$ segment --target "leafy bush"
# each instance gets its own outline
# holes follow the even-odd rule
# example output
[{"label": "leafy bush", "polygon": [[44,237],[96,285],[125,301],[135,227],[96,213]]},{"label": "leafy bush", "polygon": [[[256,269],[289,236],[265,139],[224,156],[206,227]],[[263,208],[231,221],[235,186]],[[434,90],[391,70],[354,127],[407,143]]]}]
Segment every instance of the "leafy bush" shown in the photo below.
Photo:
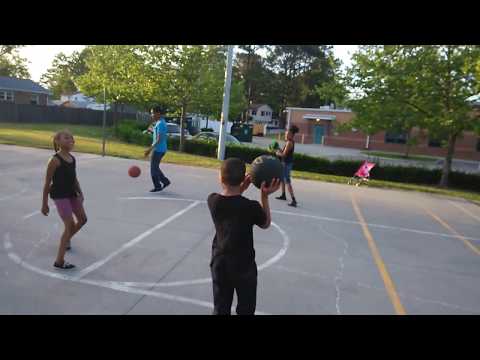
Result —
[{"label": "leafy bush", "polygon": [[[384,165],[377,164],[371,171],[371,178],[377,180],[383,180],[395,182],[410,183],[429,185],[437,185],[441,177],[441,169],[428,169],[424,168]],[[357,160],[337,160],[331,161],[327,159],[296,153],[294,157],[294,170],[351,177],[357,171],[363,161]],[[151,135],[141,133],[147,125],[134,121],[122,121],[118,127],[118,135],[121,140],[131,143],[147,146],[151,144]],[[266,149],[238,145],[226,144],[226,158],[237,157],[250,164],[256,157],[263,155],[272,155],[273,153]],[[454,188],[480,192],[480,176],[452,171],[450,175],[450,186]],[[217,154],[217,141],[185,140],[185,153],[215,158]],[[179,137],[172,137],[167,140],[169,150],[179,151]]]}]

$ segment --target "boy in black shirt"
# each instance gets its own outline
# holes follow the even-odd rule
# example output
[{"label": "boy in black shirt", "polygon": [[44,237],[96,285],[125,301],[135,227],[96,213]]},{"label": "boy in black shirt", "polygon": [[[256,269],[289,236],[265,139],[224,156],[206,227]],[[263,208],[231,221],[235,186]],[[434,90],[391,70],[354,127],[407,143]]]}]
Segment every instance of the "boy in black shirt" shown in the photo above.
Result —
[{"label": "boy in black shirt", "polygon": [[264,229],[270,227],[271,219],[268,196],[280,188],[280,179],[274,179],[268,187],[262,182],[261,189],[261,204],[257,201],[247,199],[241,195],[249,186],[251,182],[250,174],[245,176],[246,167],[242,160],[235,158],[231,158],[224,161],[221,166],[220,179],[223,190],[222,194],[213,193],[208,196],[208,204],[216,230],[212,246],[212,257],[210,265],[212,277],[214,304],[214,315],[230,315],[234,290],[236,291],[238,303],[236,310],[237,315],[253,315],[256,307],[257,270],[253,243],[253,226],[256,225]]}]

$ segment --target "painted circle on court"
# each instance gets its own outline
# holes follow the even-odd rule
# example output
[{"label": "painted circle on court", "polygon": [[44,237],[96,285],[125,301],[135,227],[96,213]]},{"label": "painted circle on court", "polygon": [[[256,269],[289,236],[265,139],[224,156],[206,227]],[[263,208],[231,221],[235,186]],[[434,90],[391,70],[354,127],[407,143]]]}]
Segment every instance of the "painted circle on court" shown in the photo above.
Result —
[{"label": "painted circle on court", "polygon": [[[207,284],[211,282],[211,278],[201,278],[188,280],[167,282],[135,282],[115,281],[86,280],[73,275],[62,274],[60,277],[66,280],[79,280],[92,281],[99,284],[107,284],[116,287],[135,287],[139,288],[166,287],[173,287],[190,285]],[[282,238],[282,247],[275,255],[269,258],[263,263],[257,266],[259,272],[261,271],[277,262],[285,255],[290,243],[290,239],[284,230],[279,225],[272,221],[271,224],[280,234]],[[206,203],[206,201],[200,201],[192,199],[167,198],[163,197],[131,197],[129,198],[121,198],[125,200],[171,200],[191,202]],[[31,268],[32,266],[24,262],[16,253],[12,260]],[[36,211],[23,216],[22,219],[24,221],[40,213]],[[5,237],[5,248],[8,250],[12,248],[10,240]],[[39,271],[44,275],[51,276],[49,271]],[[61,274],[51,273],[57,275]]]}]

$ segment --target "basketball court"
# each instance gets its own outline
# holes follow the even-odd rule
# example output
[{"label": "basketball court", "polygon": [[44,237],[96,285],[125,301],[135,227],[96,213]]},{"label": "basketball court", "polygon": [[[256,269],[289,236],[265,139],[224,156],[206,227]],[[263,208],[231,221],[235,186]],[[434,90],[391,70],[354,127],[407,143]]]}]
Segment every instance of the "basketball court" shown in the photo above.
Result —
[{"label": "basketball court", "polygon": [[[213,306],[209,264],[214,227],[205,201],[210,192],[219,191],[218,170],[163,164],[162,169],[173,182],[165,191],[153,194],[147,191],[152,188],[148,162],[76,153],[78,177],[84,193],[88,223],[72,240],[72,249],[65,258],[78,267],[73,271],[58,270],[52,267],[63,226],[50,199],[50,215],[45,217],[39,213],[46,162],[52,151],[0,145],[0,314],[211,314]],[[294,209],[271,196],[272,226],[266,230],[255,228],[254,237],[258,269],[257,314],[480,314],[480,207],[467,201],[417,193],[367,188],[292,179],[299,207]],[[138,165],[143,170],[139,178],[130,178],[126,172],[131,165]],[[259,191],[252,185],[245,195],[259,200]]]}]

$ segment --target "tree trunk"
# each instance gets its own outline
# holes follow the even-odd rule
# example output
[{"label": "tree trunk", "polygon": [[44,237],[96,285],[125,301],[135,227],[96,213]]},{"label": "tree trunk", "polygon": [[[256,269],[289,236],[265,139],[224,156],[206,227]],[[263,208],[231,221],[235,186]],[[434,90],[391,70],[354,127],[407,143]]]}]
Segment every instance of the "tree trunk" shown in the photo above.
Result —
[{"label": "tree trunk", "polygon": [[448,143],[447,154],[445,159],[440,182],[440,187],[446,187],[448,186],[448,182],[449,176],[451,169],[452,160],[455,148],[455,143],[457,138],[457,134],[452,134],[449,138]]},{"label": "tree trunk", "polygon": [[179,149],[181,153],[182,152],[184,151],[184,130],[186,114],[186,104],[183,104],[182,106],[182,110],[180,122],[180,145]]},{"label": "tree trunk", "polygon": [[409,158],[411,148],[411,144],[407,143],[406,145],[406,149],[405,154],[404,153],[405,158]]},{"label": "tree trunk", "polygon": [[411,131],[407,132],[406,145],[405,154],[405,158],[408,158],[409,156],[409,155],[411,148],[410,136],[410,132]]},{"label": "tree trunk", "polygon": [[205,128],[208,129],[208,123],[209,117],[207,114],[206,124]]},{"label": "tree trunk", "polygon": [[118,113],[117,104],[115,101],[114,106],[113,120],[114,126],[114,133],[116,137],[118,134]]}]

